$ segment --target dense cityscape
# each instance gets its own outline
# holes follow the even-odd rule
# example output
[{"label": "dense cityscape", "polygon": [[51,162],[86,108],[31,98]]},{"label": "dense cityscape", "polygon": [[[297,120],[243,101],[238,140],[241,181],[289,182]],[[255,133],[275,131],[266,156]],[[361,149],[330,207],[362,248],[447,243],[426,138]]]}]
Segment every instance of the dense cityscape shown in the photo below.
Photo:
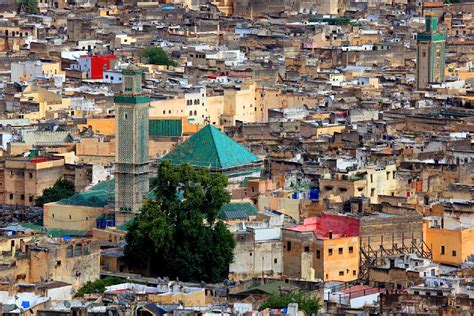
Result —
[{"label": "dense cityscape", "polygon": [[0,0],[0,316],[198,316],[429,315],[474,315],[474,0],[105,0]]}]

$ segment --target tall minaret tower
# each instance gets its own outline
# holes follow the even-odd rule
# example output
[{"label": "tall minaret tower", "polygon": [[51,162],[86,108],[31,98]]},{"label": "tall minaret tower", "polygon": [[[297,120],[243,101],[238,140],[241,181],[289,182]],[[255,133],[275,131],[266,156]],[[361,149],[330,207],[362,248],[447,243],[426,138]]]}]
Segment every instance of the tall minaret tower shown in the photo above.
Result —
[{"label": "tall minaret tower", "polygon": [[116,125],[116,149],[115,172],[115,200],[116,222],[118,226],[132,217],[134,213],[138,212],[143,204],[144,196],[149,192],[149,174],[148,151],[149,127],[149,97],[142,94],[142,77],[143,73],[133,66],[131,66],[122,71],[122,92],[114,97]]},{"label": "tall minaret tower", "polygon": [[446,35],[438,32],[438,16],[426,16],[426,26],[425,32],[417,34],[417,54],[416,81],[417,89],[422,90],[426,88],[429,83],[440,83],[444,82],[445,76],[445,53]]}]

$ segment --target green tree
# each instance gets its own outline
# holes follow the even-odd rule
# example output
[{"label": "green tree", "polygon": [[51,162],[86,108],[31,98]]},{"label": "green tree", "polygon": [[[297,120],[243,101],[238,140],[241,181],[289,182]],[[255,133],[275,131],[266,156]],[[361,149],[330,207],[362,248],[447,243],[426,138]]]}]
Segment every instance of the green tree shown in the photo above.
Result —
[{"label": "green tree", "polygon": [[20,4],[23,5],[24,9],[27,13],[34,14],[35,14],[39,13],[37,0],[20,0]]},{"label": "green tree", "polygon": [[308,315],[317,315],[321,307],[319,299],[313,297],[307,294],[303,294],[296,292],[291,292],[286,294],[276,295],[271,296],[265,301],[264,301],[260,307],[260,311],[261,310],[268,308],[282,309],[287,307],[291,303],[298,303],[298,309],[304,311]]},{"label": "green tree", "polygon": [[217,214],[222,205],[230,201],[229,193],[225,189],[227,185],[227,178],[219,174],[212,174],[206,170],[197,170],[189,165],[174,165],[165,160],[159,167],[158,176],[155,181],[154,199],[146,202],[141,211],[128,226],[128,232],[126,238],[125,256],[130,267],[148,269],[152,274],[174,278],[178,277],[182,280],[216,282],[220,281],[227,277],[229,264],[233,261],[233,251],[235,244],[233,237],[223,222],[217,220]]},{"label": "green tree", "polygon": [[80,288],[76,294],[76,296],[81,297],[82,297],[86,294],[98,293],[102,293],[104,292],[106,287],[123,283],[125,282],[123,279],[115,277],[105,277],[104,279],[100,279],[92,282],[88,281],[84,286]]},{"label": "green tree", "polygon": [[168,55],[162,48],[158,47],[149,47],[144,49],[141,53],[141,56],[147,63],[152,64],[158,65],[177,66],[177,63],[171,59],[170,59]]},{"label": "green tree", "polygon": [[44,204],[58,201],[62,199],[69,198],[75,194],[75,188],[73,183],[65,179],[58,179],[52,187],[44,189],[42,196],[36,199],[36,206],[42,207]]}]

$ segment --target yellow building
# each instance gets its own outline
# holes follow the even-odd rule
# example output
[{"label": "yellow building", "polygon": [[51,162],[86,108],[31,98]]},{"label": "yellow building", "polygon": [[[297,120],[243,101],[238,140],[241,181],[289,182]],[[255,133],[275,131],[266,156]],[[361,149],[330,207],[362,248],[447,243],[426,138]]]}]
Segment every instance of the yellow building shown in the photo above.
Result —
[{"label": "yellow building", "polygon": [[326,281],[338,281],[347,282],[355,280],[358,278],[359,270],[359,236],[331,239],[318,239],[315,244],[315,248],[316,252],[315,257],[315,277]]},{"label": "yellow building", "polygon": [[185,287],[182,291],[178,290],[165,293],[161,294],[149,294],[148,299],[150,302],[162,304],[182,304],[186,307],[192,307],[205,306],[207,305],[205,292],[205,288],[195,288]]},{"label": "yellow building", "polygon": [[321,279],[325,281],[339,281],[346,282],[358,279],[360,254],[359,250],[360,246],[359,229],[360,229],[359,220],[351,217],[321,213],[321,217],[313,217],[305,219],[303,224],[296,226],[282,229],[283,248],[283,275],[286,277],[310,280]]},{"label": "yellow building", "polygon": [[424,241],[427,246],[431,248],[432,252],[433,261],[438,263],[458,266],[467,261],[468,256],[474,254],[474,227],[468,227],[461,225],[450,225],[447,228],[444,224],[444,219],[439,219],[439,221],[425,220],[423,224]]},{"label": "yellow building", "polygon": [[116,134],[115,125],[115,118],[111,117],[106,117],[104,118],[87,118],[85,124],[78,124],[77,128],[81,130],[89,128],[96,134],[111,136]]},{"label": "yellow building", "polygon": [[374,204],[378,204],[378,196],[381,195],[395,195],[395,194],[399,187],[399,182],[396,177],[397,168],[395,164],[392,165],[388,165],[384,167],[369,167],[361,170],[362,172],[367,171],[366,179],[367,185],[365,196],[370,197],[370,202]]},{"label": "yellow building", "polygon": [[[70,98],[65,98],[63,99],[61,95],[42,88],[35,85],[31,85],[18,95],[19,100],[22,108],[26,113],[19,114],[20,119],[21,118],[37,120],[48,118],[54,118],[53,112],[69,109],[70,105]],[[51,116],[47,116],[51,113]]]}]

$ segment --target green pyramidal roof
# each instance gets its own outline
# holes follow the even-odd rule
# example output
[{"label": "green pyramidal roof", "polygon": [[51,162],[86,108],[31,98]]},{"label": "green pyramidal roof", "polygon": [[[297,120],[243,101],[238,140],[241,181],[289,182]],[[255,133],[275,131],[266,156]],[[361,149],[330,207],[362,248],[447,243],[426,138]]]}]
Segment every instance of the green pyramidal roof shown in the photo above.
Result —
[{"label": "green pyramidal roof", "polygon": [[222,132],[211,125],[207,125],[163,158],[165,160],[169,160],[175,164],[187,163],[195,167],[217,169],[225,169],[248,165],[260,161],[259,158]]}]

